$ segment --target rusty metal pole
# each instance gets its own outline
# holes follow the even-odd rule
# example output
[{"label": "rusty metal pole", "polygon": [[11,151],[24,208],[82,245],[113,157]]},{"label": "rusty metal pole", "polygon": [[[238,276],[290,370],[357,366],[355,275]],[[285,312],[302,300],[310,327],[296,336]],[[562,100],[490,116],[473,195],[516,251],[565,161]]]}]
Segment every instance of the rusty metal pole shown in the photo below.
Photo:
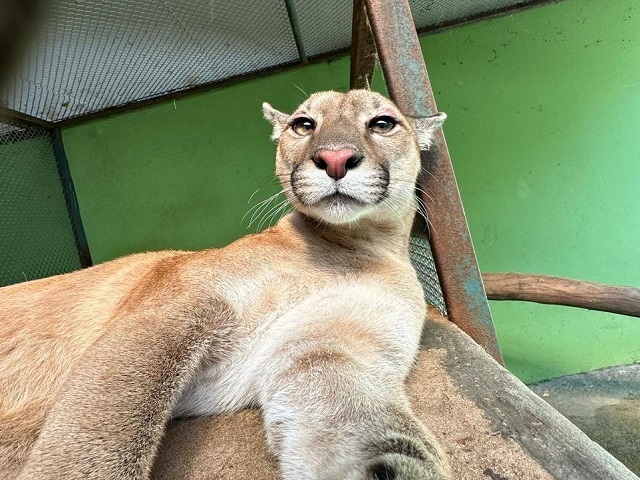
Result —
[{"label": "rusty metal pole", "polygon": [[[503,363],[489,307],[468,228],[449,154],[443,134],[439,132],[435,148],[436,154],[429,157],[425,166],[431,175],[425,175],[421,181],[422,190],[429,192],[429,196],[422,194],[422,199],[429,209],[429,219],[432,226],[430,242],[449,318],[471,337],[499,362]],[[407,116],[423,117],[437,111],[436,105],[409,5],[408,0],[365,0],[368,15],[387,86],[392,99]],[[423,163],[428,159],[423,155]]]},{"label": "rusty metal pole", "polygon": [[365,89],[370,88],[377,60],[377,53],[376,48],[368,18],[364,0],[354,0],[353,4],[352,37],[350,57],[351,58],[350,73],[350,89]]}]

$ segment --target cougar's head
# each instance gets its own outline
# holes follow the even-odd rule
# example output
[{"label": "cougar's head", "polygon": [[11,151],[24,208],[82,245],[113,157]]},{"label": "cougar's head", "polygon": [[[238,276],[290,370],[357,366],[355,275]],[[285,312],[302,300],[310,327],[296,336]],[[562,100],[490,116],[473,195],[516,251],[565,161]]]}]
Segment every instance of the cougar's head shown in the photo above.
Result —
[{"label": "cougar's head", "polygon": [[263,104],[264,115],[273,125],[273,139],[277,139],[276,172],[290,201],[299,211],[317,219],[335,224],[349,223],[367,217],[379,221],[392,221],[404,218],[409,210],[414,208],[414,186],[420,167],[420,147],[428,148],[436,130],[447,117],[441,112],[425,118],[417,119],[405,117],[392,102],[379,94],[365,90],[352,90],[347,93],[323,92],[313,94],[290,115],[275,110],[267,103]]}]

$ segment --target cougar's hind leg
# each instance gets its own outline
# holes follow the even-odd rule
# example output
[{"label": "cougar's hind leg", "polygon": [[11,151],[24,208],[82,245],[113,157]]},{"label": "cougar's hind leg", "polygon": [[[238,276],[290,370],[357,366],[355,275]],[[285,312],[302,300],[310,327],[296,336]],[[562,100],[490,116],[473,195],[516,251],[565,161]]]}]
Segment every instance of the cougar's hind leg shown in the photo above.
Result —
[{"label": "cougar's hind leg", "polygon": [[232,339],[236,318],[228,304],[218,298],[210,298],[193,305],[182,305],[179,309],[129,312],[113,320],[113,326],[86,352],[48,416],[43,429],[19,478],[32,480],[51,479],[145,479],[149,477],[152,463],[167,421],[182,391],[204,360],[215,361],[216,352],[223,352]]}]

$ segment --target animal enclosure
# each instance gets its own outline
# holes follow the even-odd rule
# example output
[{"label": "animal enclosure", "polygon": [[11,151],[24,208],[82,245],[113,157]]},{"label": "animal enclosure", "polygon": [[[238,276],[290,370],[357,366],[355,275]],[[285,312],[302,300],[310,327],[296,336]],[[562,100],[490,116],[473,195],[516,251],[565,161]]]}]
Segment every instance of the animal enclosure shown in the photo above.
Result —
[{"label": "animal enclosure", "polygon": [[[220,85],[256,74],[301,64],[346,50],[353,41],[352,87],[364,87],[363,77],[372,80],[373,38],[361,28],[365,20],[361,13],[364,7],[357,3],[355,9],[345,2],[317,5],[307,2],[261,2],[238,4],[219,2],[170,2],[157,9],[144,2],[108,2],[98,7],[91,2],[71,3],[61,1],[53,4],[46,14],[40,34],[20,72],[5,89],[6,114],[47,127],[56,127],[171,97],[177,94]],[[450,286],[449,298],[442,298],[427,240],[417,238],[411,243],[429,301],[444,313],[448,302],[451,317],[461,323],[468,323],[468,330],[497,357],[501,359],[472,248],[468,240],[458,242],[458,261],[463,258],[465,281],[475,282],[474,293],[462,287],[462,277],[453,266],[453,243],[442,247],[442,270],[447,269],[445,284]],[[476,17],[495,13],[526,3],[497,1],[437,4],[415,1],[411,4],[417,28],[423,30],[466,21]],[[443,204],[449,192],[456,192],[452,173],[438,175],[442,180],[432,188],[442,190],[437,208],[458,208],[457,220],[449,226],[449,235],[440,237],[444,243],[455,231],[460,240],[468,233],[456,193]],[[72,185],[63,181],[63,190],[83,266],[90,264],[90,254],[87,248]],[[370,13],[372,20],[378,19],[378,49],[383,48],[384,29],[394,24],[383,17],[395,14],[392,10],[376,13],[373,8]],[[399,65],[388,64],[387,83],[393,86],[393,77],[402,78]],[[422,106],[414,105],[414,115],[423,115],[435,106],[431,95],[431,100]],[[408,99],[417,84],[395,89]],[[22,272],[24,278],[35,278],[52,272],[44,271]],[[58,169],[65,170],[64,152],[58,152]],[[386,40],[391,50],[404,48],[402,44]],[[412,24],[405,32],[396,32],[405,36],[413,30]],[[59,271],[71,270],[62,263]],[[425,76],[426,84],[417,88],[430,88]],[[401,58],[390,52],[390,59]],[[472,309],[480,316],[468,315]],[[407,38],[417,48],[417,41]],[[412,110],[407,101],[404,109]]]},{"label": "animal enclosure", "polygon": [[[0,247],[0,284],[8,284],[73,270],[134,251],[162,248],[196,248],[232,240],[239,230],[237,210],[250,208],[245,201],[271,169],[266,133],[260,140],[266,147],[247,146],[245,157],[264,157],[264,165],[250,169],[231,154],[221,138],[243,138],[243,131],[264,133],[248,117],[260,123],[258,105],[263,100],[273,101],[271,92],[284,86],[265,74],[280,72],[294,93],[302,78],[301,89],[347,88],[349,77],[345,55],[354,34],[365,41],[352,55],[363,63],[352,62],[352,84],[366,77],[375,89],[386,89],[379,71],[372,77],[372,44],[358,21],[352,30],[353,6],[348,2],[289,2],[166,2],[154,9],[155,2],[54,2],[43,23],[41,34],[2,99],[4,122],[0,130]],[[473,254],[458,251],[450,227],[468,236],[463,216],[452,219],[441,214],[451,209],[437,201],[429,205],[443,222],[431,237],[419,225],[410,249],[428,301],[444,313],[462,316],[461,326],[471,333],[487,334],[488,341],[476,340],[499,358],[495,334]],[[489,71],[517,40],[501,37],[496,40],[505,50],[473,49],[474,37],[465,31],[451,41],[457,47],[451,56],[433,56],[433,69],[425,37],[420,40],[430,69],[451,82],[433,83],[440,106],[471,110],[475,123],[496,121],[474,111],[474,104],[456,99],[467,94],[451,70],[486,54],[480,74],[499,82]],[[426,32],[540,2],[463,2],[409,1],[418,31]],[[416,64],[405,46],[382,41],[377,46],[384,63],[384,48],[388,48],[387,65],[399,61],[383,73],[390,93],[397,98],[404,91],[406,101],[428,105],[434,98],[420,97],[414,87],[405,90],[400,78]],[[465,178],[480,177],[497,189],[473,163],[475,152],[455,157],[464,135],[474,136],[453,121],[454,143],[447,131],[456,171],[466,173],[461,181],[463,198],[480,187]],[[184,146],[209,133],[194,127],[197,123],[223,132],[211,135],[221,159],[198,159],[199,164],[183,162],[180,156],[202,155]],[[510,270],[495,251],[503,233],[486,221],[475,229],[470,214],[476,249],[488,250],[502,270]],[[632,344],[637,338],[637,326],[615,322],[625,355],[621,362],[640,357]],[[524,321],[503,327],[510,360],[519,346],[516,329],[534,330]],[[164,209],[161,199],[189,190],[197,190],[196,202]],[[520,172],[511,179],[516,188],[511,201],[531,195],[531,182]],[[439,199],[458,193],[454,185],[437,179],[428,189]],[[175,129],[186,133],[182,153],[161,141]],[[221,218],[214,228],[230,225],[225,236],[196,225],[211,216]],[[538,115],[562,116],[553,106],[525,105]],[[455,312],[456,305],[468,308],[476,300],[475,320]],[[145,151],[154,151],[154,161],[138,165],[131,160]],[[493,196],[491,201],[480,200],[482,207],[495,213],[501,203]],[[523,210],[510,213],[513,227],[530,213]],[[259,97],[243,84],[260,77]],[[273,96],[288,106],[300,99],[273,92]],[[13,161],[29,181],[17,182],[16,170],[6,168]],[[572,170],[559,171],[562,182],[577,175]],[[253,178],[249,186],[233,180],[242,175]],[[487,156],[496,154],[499,137],[488,148]],[[389,40],[384,30],[389,24],[381,24],[377,36]],[[466,265],[459,279],[453,265]],[[594,268],[606,268],[601,260],[593,260]],[[509,130],[498,118],[496,130]],[[190,93],[209,92],[210,100]],[[467,212],[481,208],[466,202]],[[443,263],[434,262],[430,246]],[[511,141],[522,148],[523,137]],[[190,184],[181,170],[190,170]],[[428,245],[449,240],[453,245]],[[144,139],[151,131],[155,144]],[[511,310],[503,315],[517,321]],[[516,168],[504,161],[501,169]],[[616,282],[633,283],[631,276]],[[623,270],[614,258],[612,268]],[[33,171],[44,179],[38,183]],[[456,163],[456,157],[470,160]]]}]

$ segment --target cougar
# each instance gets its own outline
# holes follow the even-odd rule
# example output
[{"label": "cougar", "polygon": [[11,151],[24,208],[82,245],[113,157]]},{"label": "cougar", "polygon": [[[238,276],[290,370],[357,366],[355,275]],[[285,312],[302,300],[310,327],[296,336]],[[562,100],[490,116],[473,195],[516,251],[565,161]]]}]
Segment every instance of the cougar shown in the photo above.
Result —
[{"label": "cougar", "polygon": [[389,99],[367,90],[314,93],[290,115],[263,104],[264,115],[272,124],[276,150],[276,173],[293,211],[259,234],[246,236],[224,248],[195,252],[173,251],[136,254],[76,272],[6,287],[0,290],[0,477],[28,479],[148,479],[156,451],[169,419],[227,413],[255,405],[262,409],[268,447],[276,455],[283,479],[413,480],[450,478],[446,458],[435,439],[412,414],[403,386],[416,356],[426,308],[422,290],[408,255],[409,235],[416,208],[414,185],[420,169],[420,148],[427,148],[446,117],[442,112],[418,119],[405,116]]}]

